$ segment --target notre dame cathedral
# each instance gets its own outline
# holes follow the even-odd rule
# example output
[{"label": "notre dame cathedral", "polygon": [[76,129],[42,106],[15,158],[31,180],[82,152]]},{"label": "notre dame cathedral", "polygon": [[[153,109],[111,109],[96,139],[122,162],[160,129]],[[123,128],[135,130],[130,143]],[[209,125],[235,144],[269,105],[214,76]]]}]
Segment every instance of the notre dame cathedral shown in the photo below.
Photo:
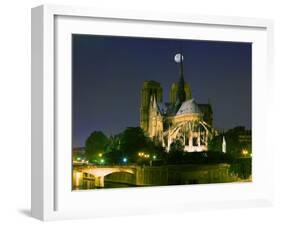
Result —
[{"label": "notre dame cathedral", "polygon": [[163,97],[161,83],[154,81],[145,81],[142,88],[141,93],[140,122],[140,126],[148,136],[154,141],[160,143],[169,153],[171,145],[175,140],[179,140],[183,144],[185,152],[199,152],[208,150],[208,142],[212,137],[214,133],[214,130],[212,126],[212,108],[210,104],[198,104],[192,97],[192,93],[189,84],[184,81],[184,74],[183,55],[179,53],[175,55],[175,60],[179,65],[180,74],[178,82],[171,85],[169,96],[169,103],[163,103]]}]

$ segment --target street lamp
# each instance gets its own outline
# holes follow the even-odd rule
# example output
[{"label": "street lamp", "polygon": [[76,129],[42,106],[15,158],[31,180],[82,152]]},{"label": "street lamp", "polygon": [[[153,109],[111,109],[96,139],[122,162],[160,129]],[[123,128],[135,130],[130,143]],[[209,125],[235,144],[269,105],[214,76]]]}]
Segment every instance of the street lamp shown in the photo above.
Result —
[{"label": "street lamp", "polygon": [[244,156],[248,155],[248,150],[244,149],[242,151],[242,155]]},{"label": "street lamp", "polygon": [[145,158],[149,158],[151,156],[149,154],[145,154],[144,157]]}]

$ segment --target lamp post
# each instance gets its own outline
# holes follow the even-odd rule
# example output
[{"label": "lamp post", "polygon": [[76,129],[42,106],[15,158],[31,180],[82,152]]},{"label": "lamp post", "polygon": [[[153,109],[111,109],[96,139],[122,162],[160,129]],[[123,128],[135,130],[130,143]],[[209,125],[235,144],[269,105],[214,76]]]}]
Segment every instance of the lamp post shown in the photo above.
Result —
[{"label": "lamp post", "polygon": [[122,160],[124,164],[126,164],[128,160],[125,156]]}]

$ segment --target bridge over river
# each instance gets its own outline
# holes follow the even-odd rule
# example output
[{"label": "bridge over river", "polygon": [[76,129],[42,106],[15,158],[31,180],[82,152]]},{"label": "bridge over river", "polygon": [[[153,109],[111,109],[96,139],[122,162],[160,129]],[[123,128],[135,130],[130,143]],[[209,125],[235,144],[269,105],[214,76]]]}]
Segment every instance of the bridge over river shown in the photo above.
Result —
[{"label": "bridge over river", "polygon": [[239,180],[238,176],[230,172],[230,164],[188,164],[186,165],[175,165],[153,166],[122,165],[106,166],[96,166],[90,165],[78,166],[74,166],[73,171],[73,187],[78,187],[81,182],[86,180],[94,183],[94,188],[105,187],[105,182],[125,184],[132,186],[150,186],[171,185],[194,184],[216,183],[231,182],[237,181]]}]

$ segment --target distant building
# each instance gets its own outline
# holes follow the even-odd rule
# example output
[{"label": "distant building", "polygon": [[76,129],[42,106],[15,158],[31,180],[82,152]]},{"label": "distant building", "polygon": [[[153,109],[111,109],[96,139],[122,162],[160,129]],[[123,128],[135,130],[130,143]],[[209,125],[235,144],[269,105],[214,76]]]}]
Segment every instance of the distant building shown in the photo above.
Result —
[{"label": "distant building", "polygon": [[[169,103],[162,103],[162,95],[163,91],[159,82],[153,81],[145,81],[142,88],[141,93],[140,122],[140,126],[144,131],[152,140],[161,144],[168,152],[172,143],[176,140],[180,140],[184,146],[184,151],[193,152],[208,151],[208,141],[212,138],[214,131],[212,127],[213,115],[211,104],[197,104],[195,100],[192,97],[192,93],[189,84],[184,81],[183,66],[183,55],[176,54],[177,59],[176,61],[180,66],[180,77],[178,83],[173,83],[170,90],[169,97]],[[181,60],[177,60],[179,56]]]},{"label": "distant building", "polygon": [[75,147],[77,148],[73,148],[72,152],[72,156],[73,160],[77,161],[81,161],[86,159],[85,152],[85,147]]},{"label": "distant building", "polygon": [[238,138],[238,139],[240,143],[244,143],[248,145],[251,144],[252,140],[251,130],[250,132],[250,130],[246,130],[244,131],[239,133]]},{"label": "distant building", "polygon": [[252,135],[251,130],[246,130],[245,128],[243,132],[242,130],[238,135],[238,141],[242,147],[242,155],[251,155],[252,151]]}]

